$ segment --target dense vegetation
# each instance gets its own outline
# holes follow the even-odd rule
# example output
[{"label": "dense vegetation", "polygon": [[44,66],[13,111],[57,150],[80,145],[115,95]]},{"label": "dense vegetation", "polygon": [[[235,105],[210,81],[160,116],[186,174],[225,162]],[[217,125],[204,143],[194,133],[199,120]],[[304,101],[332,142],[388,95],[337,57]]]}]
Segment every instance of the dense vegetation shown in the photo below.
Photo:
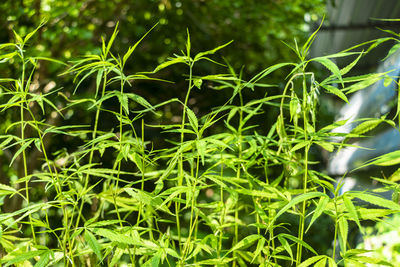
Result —
[{"label": "dense vegetation", "polygon": [[[394,121],[385,117],[365,120],[349,134],[331,132],[345,121],[321,124],[318,120],[318,102],[322,94],[329,94],[347,103],[347,95],[362,89],[381,79],[392,80],[384,72],[355,76],[348,75],[363,55],[384,41],[397,39],[398,35],[365,43],[363,53],[352,49],[332,55],[314,58],[307,57],[317,31],[300,43],[290,41],[282,61],[254,73],[234,64],[237,54],[229,55],[231,42],[221,42],[214,48],[199,52],[191,29],[178,32],[177,36],[185,35],[185,42],[176,41],[173,54],[150,70],[133,68],[139,47],[146,45],[159,26],[149,26],[137,41],[126,47],[119,43],[124,26],[114,25],[112,34],[102,38],[99,48],[88,49],[93,43],[87,44],[80,59],[66,62],[64,56],[45,55],[40,47],[40,35],[46,23],[31,31],[14,31],[12,40],[0,45],[1,74],[1,127],[2,168],[0,188],[0,263],[6,266],[226,266],[329,266],[373,263],[391,266],[383,257],[375,256],[362,248],[355,248],[350,240],[350,230],[354,225],[364,233],[363,221],[375,221],[399,211],[396,174],[380,181],[387,185],[386,190],[394,190],[393,200],[384,199],[371,192],[350,191],[339,195],[341,184],[320,170],[317,155],[322,150],[332,152],[347,146],[347,141],[362,137],[383,122],[396,128]],[[398,151],[367,163],[385,166],[398,164]],[[334,58],[351,57],[352,63],[342,68],[335,65]],[[314,71],[316,64],[328,70],[327,75],[321,78]],[[153,97],[154,92],[163,93],[159,88],[174,88],[164,97]],[[200,100],[208,102],[209,110],[199,108]],[[338,143],[332,141],[334,136],[343,136],[345,141]],[[106,1],[100,1],[97,7],[110,8]],[[70,37],[67,33],[60,45],[66,45]],[[263,61],[255,61],[253,68],[260,68]]]}]

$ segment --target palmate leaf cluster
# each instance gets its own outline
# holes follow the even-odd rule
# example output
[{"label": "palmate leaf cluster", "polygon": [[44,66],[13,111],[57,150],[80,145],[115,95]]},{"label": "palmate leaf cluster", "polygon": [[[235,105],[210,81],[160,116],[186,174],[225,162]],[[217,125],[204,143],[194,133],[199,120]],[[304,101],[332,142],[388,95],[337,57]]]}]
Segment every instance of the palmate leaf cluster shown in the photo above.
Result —
[{"label": "palmate leaf cluster", "polygon": [[[333,55],[308,59],[308,52],[316,32],[301,46],[290,47],[298,58],[297,62],[279,63],[263,70],[248,81],[228,63],[220,63],[215,54],[230,44],[226,42],[212,50],[193,54],[191,38],[188,30],[185,48],[154,68],[153,72],[128,74],[125,69],[126,63],[133,58],[142,38],[122,53],[112,48],[119,31],[117,24],[111,37],[103,41],[98,54],[91,54],[69,64],[63,74],[75,77],[75,87],[71,91],[61,88],[42,93],[33,86],[35,74],[43,60],[63,64],[51,58],[26,56],[27,42],[34,33],[21,36],[15,33],[15,42],[0,45],[2,64],[19,61],[19,77],[0,77],[2,91],[0,108],[5,117],[11,112],[19,114],[19,119],[10,123],[0,136],[3,153],[9,155],[10,175],[8,184],[0,184],[2,204],[0,218],[0,262],[5,266],[17,265],[52,266],[111,266],[128,264],[143,266],[332,266],[355,263],[362,265],[366,263],[391,264],[382,259],[372,257],[364,250],[352,248],[348,241],[350,224],[360,227],[364,220],[378,220],[400,210],[398,202],[379,197],[372,192],[349,192],[339,195],[340,183],[313,168],[316,162],[310,159],[310,150],[316,146],[331,152],[348,144],[331,142],[333,136],[360,137],[380,123],[395,124],[387,118],[367,120],[349,134],[332,133],[333,129],[345,123],[340,121],[319,129],[316,119],[319,95],[328,92],[347,102],[347,94],[365,88],[383,74],[375,74],[353,77],[346,76],[364,53],[344,52]],[[188,70],[183,76],[188,88],[184,99],[174,98],[162,103],[153,103],[136,93],[136,80],[144,80],[155,83],[172,82],[156,79],[154,74],[180,64]],[[190,101],[192,90],[226,90],[231,95],[224,104],[199,117]],[[334,232],[328,241],[332,248],[329,254],[308,242],[308,236],[315,234],[312,229],[326,216]],[[158,116],[158,109],[172,104],[182,107],[174,113],[179,120],[174,124],[150,124],[145,121],[150,116]],[[68,124],[68,117],[80,106],[93,111],[92,125]],[[278,70],[287,72],[279,95],[270,95],[269,75]],[[218,74],[197,76],[195,67],[199,62],[216,65],[225,71]],[[254,117],[263,116],[266,107],[277,114],[269,129],[252,123]],[[329,70],[330,75],[320,82],[308,68],[316,62]],[[169,137],[165,147],[158,147],[145,134],[155,128],[160,131],[158,138]],[[332,59],[346,56],[355,57],[354,62],[343,68],[337,67]],[[262,98],[245,101],[242,94],[247,90],[258,90],[265,93]],[[90,80],[96,84],[96,92],[89,96],[80,94],[83,85]],[[391,153],[367,164],[395,164]],[[55,151],[47,145],[54,138],[66,143],[65,149]],[[221,122],[225,129],[217,134],[208,130]],[[31,160],[40,161],[40,169],[31,169]],[[116,123],[110,128],[105,128],[105,119]],[[291,215],[298,222],[294,227],[288,219]],[[376,206],[361,205],[360,200]],[[388,188],[396,186],[389,180]],[[117,103],[110,109],[110,103]]]}]

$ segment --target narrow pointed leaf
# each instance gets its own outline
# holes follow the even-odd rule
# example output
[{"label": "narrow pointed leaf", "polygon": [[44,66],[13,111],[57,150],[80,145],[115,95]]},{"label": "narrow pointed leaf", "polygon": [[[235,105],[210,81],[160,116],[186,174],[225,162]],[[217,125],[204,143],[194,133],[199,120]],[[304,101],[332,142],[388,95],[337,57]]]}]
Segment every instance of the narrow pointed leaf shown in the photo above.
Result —
[{"label": "narrow pointed leaf", "polygon": [[103,259],[102,258],[101,252],[101,248],[98,242],[95,237],[90,231],[86,230],[84,234],[84,237],[86,242],[90,248],[96,255],[99,260]]},{"label": "narrow pointed leaf", "polygon": [[196,116],[192,110],[188,108],[186,108],[187,113],[190,125],[191,125],[192,129],[196,132],[198,132],[198,121]]},{"label": "narrow pointed leaf", "polygon": [[333,94],[337,96],[343,100],[347,103],[349,103],[348,100],[348,99],[344,93],[342,91],[335,87],[330,85],[321,85],[322,87],[328,91],[328,92]]},{"label": "narrow pointed leaf", "polygon": [[343,88],[344,86],[342,76],[339,69],[335,63],[329,59],[325,57],[318,57],[311,60],[314,61],[315,61],[323,65],[324,66],[333,73],[340,82],[342,85]]},{"label": "narrow pointed leaf", "polygon": [[194,61],[196,61],[202,58],[203,56],[208,55],[214,54],[214,53],[223,48],[227,46],[233,42],[233,41],[234,40],[230,41],[229,42],[219,46],[213,49],[208,51],[202,52],[199,53],[195,56]]},{"label": "narrow pointed leaf", "polygon": [[318,197],[327,196],[326,194],[319,192],[307,192],[309,193],[302,194],[294,198],[278,212],[270,223],[272,225],[273,222],[284,213],[289,209],[301,202],[303,202],[313,198]]},{"label": "narrow pointed leaf", "polygon": [[34,142],[34,139],[28,139],[30,140],[26,140],[23,144],[17,151],[14,155],[9,165],[11,168],[11,166],[17,157],[33,142]]},{"label": "narrow pointed leaf", "polygon": [[314,256],[310,258],[309,258],[301,263],[301,264],[298,265],[298,267],[305,267],[309,266],[318,261],[326,257],[325,255],[317,255],[319,256]]},{"label": "narrow pointed leaf", "polygon": [[256,234],[252,234],[254,235],[250,235],[244,238],[240,241],[227,252],[226,255],[230,254],[232,251],[236,251],[241,249],[244,248],[248,247],[258,240],[264,238],[263,236]]},{"label": "narrow pointed leaf", "polygon": [[350,217],[351,218],[355,221],[360,230],[362,231],[362,227],[361,227],[359,219],[357,213],[356,209],[352,201],[348,198],[346,194],[344,194],[343,197],[343,201],[348,212]]},{"label": "narrow pointed leaf", "polygon": [[368,193],[362,192],[349,192],[347,193],[353,197],[355,197],[372,204],[394,210],[399,210],[400,212],[400,205],[390,200],[385,199],[385,198],[373,195]]},{"label": "narrow pointed leaf", "polygon": [[326,207],[329,202],[330,198],[327,196],[321,196],[320,200],[319,201],[315,210],[314,211],[312,218],[306,231],[307,233],[309,229],[318,217],[324,212]]}]

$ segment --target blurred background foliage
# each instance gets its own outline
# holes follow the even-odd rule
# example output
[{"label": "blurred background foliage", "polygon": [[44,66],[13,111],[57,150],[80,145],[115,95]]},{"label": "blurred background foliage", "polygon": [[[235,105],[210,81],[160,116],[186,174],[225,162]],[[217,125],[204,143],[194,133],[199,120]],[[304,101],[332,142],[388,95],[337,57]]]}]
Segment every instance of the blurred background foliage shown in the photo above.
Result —
[{"label": "blurred background foliage", "polygon": [[292,44],[295,37],[300,44],[308,36],[310,22],[317,20],[324,10],[325,0],[266,0],[262,1],[250,0],[191,0],[187,1],[169,0],[117,0],[113,1],[97,0],[65,0],[20,0],[16,1],[6,0],[0,6],[2,14],[0,19],[3,30],[0,34],[1,41],[6,42],[13,36],[12,30],[17,28],[21,35],[35,29],[43,18],[48,19],[48,23],[38,33],[39,42],[33,41],[44,55],[68,60],[86,53],[91,53],[99,47],[101,36],[110,35],[117,21],[122,25],[115,48],[124,50],[155,24],[159,23],[158,27],[147,39],[130,67],[143,71],[163,61],[185,43],[187,27],[190,31],[193,41],[193,52],[210,49],[219,44],[234,40],[233,44],[224,50],[228,61],[232,61],[235,67],[246,66],[247,71],[251,73],[271,64],[293,59],[293,55],[286,49],[282,49],[282,41]]}]

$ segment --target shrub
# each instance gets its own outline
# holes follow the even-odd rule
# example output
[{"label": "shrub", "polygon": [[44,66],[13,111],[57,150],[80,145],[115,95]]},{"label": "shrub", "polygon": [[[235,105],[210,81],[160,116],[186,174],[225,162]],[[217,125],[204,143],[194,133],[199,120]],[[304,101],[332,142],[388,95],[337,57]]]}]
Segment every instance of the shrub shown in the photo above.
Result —
[{"label": "shrub", "polygon": [[[221,266],[287,266],[295,264],[299,266],[334,266],[345,263],[374,261],[383,264],[390,263],[363,255],[364,250],[351,249],[347,243],[349,224],[360,226],[363,220],[376,220],[400,210],[399,204],[379,197],[370,192],[348,192],[339,196],[340,184],[315,168],[316,162],[309,150],[317,146],[330,152],[347,144],[331,142],[332,136],[359,137],[367,131],[344,134],[330,132],[344,121],[320,127],[317,118],[319,95],[328,92],[347,102],[347,94],[365,88],[371,79],[385,74],[372,74],[354,77],[346,76],[364,53],[349,51],[327,56],[308,59],[307,55],[316,33],[312,34],[303,46],[290,47],[298,57],[298,62],[281,63],[268,67],[246,82],[228,63],[222,64],[213,59],[215,54],[230,43],[223,44],[212,50],[192,55],[189,32],[185,49],[158,66],[150,73],[126,74],[123,68],[144,36],[122,55],[112,52],[112,45],[118,33],[118,24],[108,41],[103,41],[100,54],[88,55],[71,63],[63,74],[75,76],[76,86],[71,90],[62,88],[43,92],[34,87],[35,72],[42,60],[65,64],[54,59],[31,56],[27,44],[34,32],[22,37],[15,33],[15,42],[0,45],[2,63],[19,68],[21,76],[1,78],[2,88],[1,105],[4,121],[1,148],[9,157],[9,185],[0,184],[4,212],[0,216],[1,263],[6,266],[33,263],[37,266],[99,266],[127,265],[154,266],[214,265]],[[136,93],[135,84],[136,80],[148,80],[155,83],[169,82],[157,80],[157,73],[176,64],[184,65],[188,72],[183,76],[188,85],[185,99],[171,99],[162,103],[152,103]],[[198,115],[188,101],[193,90],[228,90],[231,96],[225,103],[202,116]],[[307,241],[311,235],[318,235],[326,229],[314,228],[317,223],[326,222],[327,217],[333,231],[327,243],[333,247],[329,255]],[[157,118],[159,108],[166,105],[180,106],[181,112],[173,115],[180,120],[167,124],[148,124],[146,118]],[[269,94],[272,85],[267,83],[269,74],[278,70],[285,71],[287,76],[280,94]],[[227,73],[196,76],[195,67],[200,61],[216,64]],[[68,118],[83,111],[93,115],[91,125],[68,125]],[[309,68],[314,62],[323,66],[331,73],[319,82]],[[331,59],[338,57],[356,57],[352,63],[340,70]],[[261,125],[253,124],[254,118],[265,116],[265,111],[276,114],[274,121]],[[262,91],[263,97],[246,101],[241,95],[246,90]],[[155,128],[163,142],[145,139],[146,133]],[[96,93],[85,92],[84,87],[90,80],[96,84]],[[373,209],[359,205],[355,198],[381,206]],[[54,150],[48,143],[65,144],[62,150]],[[30,169],[31,161],[41,162],[41,168]],[[357,130],[372,125],[367,120]],[[381,41],[368,42],[371,49]],[[340,242],[340,259],[335,257]],[[216,134],[211,128],[222,127]]]}]

